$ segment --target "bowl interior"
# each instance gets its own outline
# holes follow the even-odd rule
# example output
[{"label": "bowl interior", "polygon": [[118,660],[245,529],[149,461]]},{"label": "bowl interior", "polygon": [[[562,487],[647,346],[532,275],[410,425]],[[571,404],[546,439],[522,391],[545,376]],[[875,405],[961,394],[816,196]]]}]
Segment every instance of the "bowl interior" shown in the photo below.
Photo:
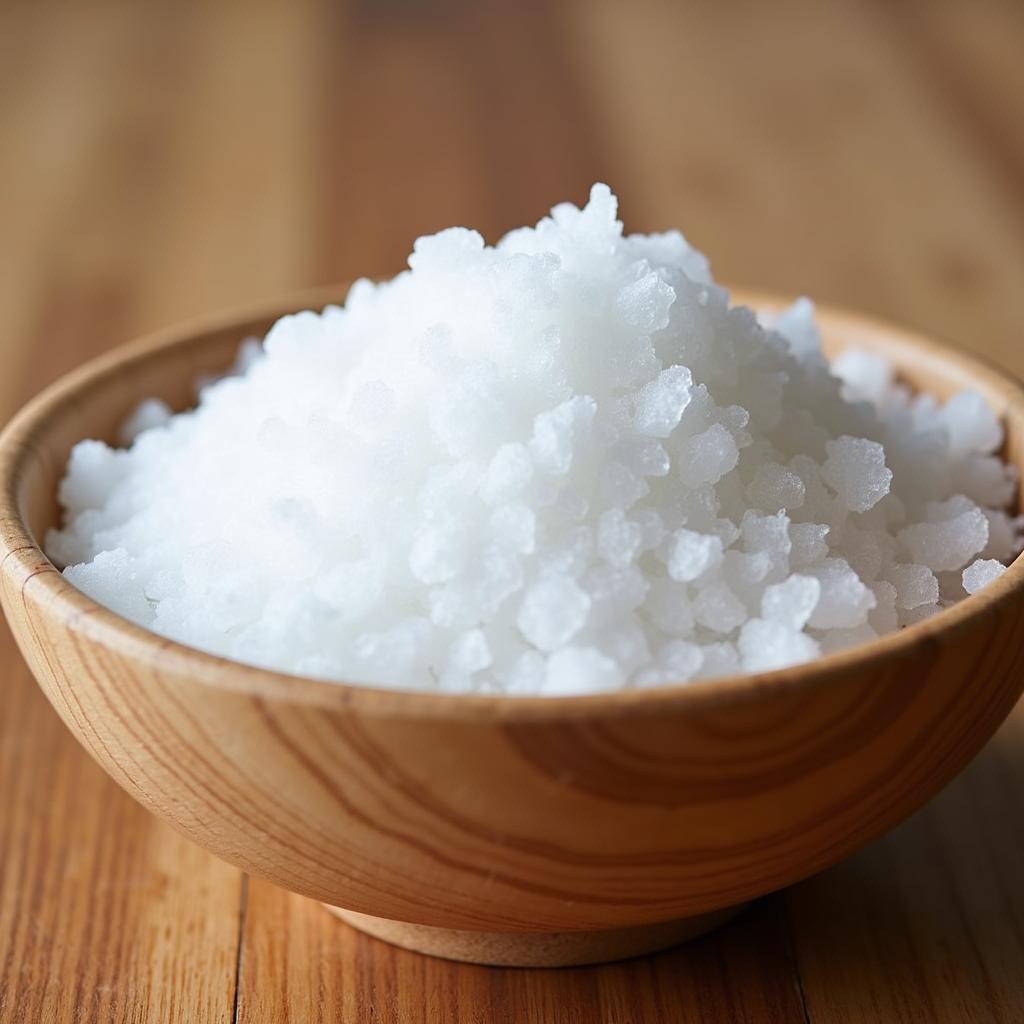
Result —
[{"label": "bowl interior", "polygon": [[189,324],[156,333],[132,345],[117,349],[65,377],[36,400],[45,402],[45,411],[36,421],[29,442],[35,459],[22,459],[16,467],[15,496],[22,518],[36,544],[42,546],[47,531],[59,523],[61,513],[55,496],[72,447],[81,439],[92,438],[118,445],[121,425],[144,398],[160,398],[176,412],[195,406],[199,379],[226,373],[232,365],[241,342],[250,337],[262,338],[280,316],[306,308],[320,308],[343,297],[335,287],[304,292],[306,301],[279,302],[263,311],[235,316],[227,314],[212,321],[208,318],[191,328]]},{"label": "bowl interior", "polygon": [[[277,318],[291,311],[321,307],[340,300],[338,289],[314,289],[258,310],[167,330],[91,362],[46,391],[20,413],[8,434],[15,444],[5,444],[0,459],[19,518],[38,545],[60,518],[55,495],[72,446],[82,438],[98,438],[115,444],[120,426],[142,398],[158,397],[178,411],[194,405],[198,378],[225,372],[231,366],[240,343],[247,337],[262,337]],[[821,306],[817,313],[827,354],[833,356],[854,345],[886,356],[908,387],[943,399],[962,389],[980,392],[1003,420],[1007,432],[1002,457],[1024,469],[1024,391],[1010,376],[976,359],[914,333],[858,314]],[[769,315],[787,306],[790,298],[741,290],[733,298]],[[976,598],[899,634],[906,640],[953,623]],[[726,700],[729,688],[719,679],[709,685],[693,684],[685,688],[689,700]],[[481,707],[504,714],[530,713],[525,697],[511,700],[519,710],[507,709],[508,698],[480,697]],[[355,686],[369,701],[385,704],[412,694],[401,691],[381,691]],[[310,699],[340,700],[339,686],[309,681]],[[298,681],[262,670],[246,668],[249,681],[238,680],[238,686],[269,684],[270,679]],[[897,640],[895,634],[854,650],[880,656]],[[567,701],[587,703],[588,698],[544,698],[534,712],[544,714]],[[656,691],[612,695],[617,698],[649,698],[650,710],[662,699]],[[770,674],[803,679],[810,674],[806,665]],[[816,669],[849,657],[852,651],[827,656],[813,663]],[[223,660],[181,648],[207,665]],[[1015,572],[1004,577],[1005,585],[1024,585]],[[12,549],[25,540],[20,531],[7,539]],[[458,697],[467,713],[476,698]],[[130,635],[138,629],[112,615]],[[735,677],[742,690],[754,676]],[[233,662],[224,664],[238,671],[244,667]]]}]

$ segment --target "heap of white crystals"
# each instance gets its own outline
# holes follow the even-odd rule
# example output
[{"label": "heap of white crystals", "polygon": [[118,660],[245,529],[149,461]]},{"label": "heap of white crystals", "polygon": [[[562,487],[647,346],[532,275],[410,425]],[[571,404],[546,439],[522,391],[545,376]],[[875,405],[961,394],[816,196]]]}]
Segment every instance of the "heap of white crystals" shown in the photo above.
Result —
[{"label": "heap of white crystals", "polygon": [[677,233],[624,237],[610,190],[597,184],[584,210],[563,203],[535,227],[516,230],[490,248],[475,231],[455,228],[417,240],[407,271],[386,283],[356,282],[344,306],[284,317],[228,377],[202,388],[197,409],[175,416],[151,400],[135,415],[127,451],[89,440],[75,446],[60,494],[67,526],[48,537],[47,550],[77,586],[107,606],[158,633],[234,659],[305,675],[403,688],[555,695],[651,686],[784,666],[865,641],[931,615],[989,582],[1020,549],[1022,522],[1005,513],[1015,495],[1015,473],[999,460],[1001,425],[979,395],[963,393],[943,404],[895,385],[890,366],[879,357],[851,350],[829,366],[821,353],[811,304],[802,299],[768,328],[711,281],[707,261]]}]

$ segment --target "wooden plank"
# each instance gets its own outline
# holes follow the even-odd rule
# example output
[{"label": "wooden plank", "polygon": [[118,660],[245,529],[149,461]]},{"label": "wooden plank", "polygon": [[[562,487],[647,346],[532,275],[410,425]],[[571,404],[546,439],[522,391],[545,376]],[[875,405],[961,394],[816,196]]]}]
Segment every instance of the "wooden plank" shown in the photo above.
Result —
[{"label": "wooden plank", "polygon": [[22,666],[5,625],[0,631],[0,664],[4,665],[0,701],[0,953],[0,1022],[170,1021],[228,1020],[234,993],[240,875],[155,820],[117,788],[72,739]]},{"label": "wooden plank", "polygon": [[174,102],[163,137],[154,132],[147,140],[161,155],[149,165],[160,199],[146,214],[153,236],[138,289],[140,316],[146,327],[158,327],[209,311],[275,296],[314,281],[313,242],[318,214],[313,157],[319,130],[314,55],[319,29],[311,0],[248,5],[226,2],[189,4],[186,15],[188,48],[177,67],[174,82],[167,82],[157,94]]},{"label": "wooden plank", "polygon": [[987,164],[990,175],[990,187],[997,190],[1008,213],[1015,216],[1019,228],[1024,221],[1024,193],[1020,187],[1024,177],[1024,58],[1024,6],[1014,0],[979,0],[972,4],[913,0],[880,6],[893,30],[900,34],[902,47],[932,91],[957,121],[964,137]]},{"label": "wooden plank", "polygon": [[[0,39],[16,51],[3,72],[20,71],[16,89],[3,94],[5,121],[0,165],[5,231],[0,291],[6,327],[0,339],[0,420],[39,387],[96,351],[115,345],[166,314],[140,287],[149,274],[162,270],[147,259],[160,241],[153,233],[169,203],[178,222],[205,220],[205,213],[169,194],[160,170],[162,157],[175,146],[173,119],[183,112],[186,126],[193,113],[175,100],[175,83],[195,41],[180,30],[184,22],[143,7],[7,6],[0,13]],[[75,744],[26,672],[5,625],[0,630],[0,1021],[226,1021],[232,1019],[238,954],[241,875],[155,820],[127,797]],[[187,308],[190,281],[179,272],[174,287]],[[211,289],[211,306],[231,297]]]},{"label": "wooden plank", "polygon": [[[69,246],[62,241],[87,206],[81,190],[86,186],[83,172],[101,150],[100,141],[118,116],[98,103],[94,66],[97,57],[111,57],[111,46],[95,22],[80,25],[72,15],[68,32],[53,32],[55,19],[44,16],[38,6],[5,5],[0,6],[0,42],[6,89],[0,86],[0,116],[5,129],[0,135],[0,192],[4,201],[4,243],[0,250],[0,306],[4,313],[4,331],[0,339],[4,370],[0,377],[0,416],[3,420],[32,386],[26,375],[33,374],[35,384],[60,371],[60,362],[47,372],[41,364],[51,361],[52,351],[48,343],[41,352],[33,346],[32,332],[41,307],[52,306],[54,288],[71,253],[80,249],[81,239]],[[81,80],[90,83],[87,89],[75,88]]]},{"label": "wooden plank", "polygon": [[624,213],[634,230],[679,224],[711,257],[716,274],[725,280],[796,292],[885,314],[938,334],[1010,366],[1020,357],[1020,324],[1024,319],[1024,242],[1000,192],[993,188],[987,156],[976,151],[956,114],[937,97],[890,24],[887,4],[760,4],[747,0],[718,4],[678,4],[649,0],[627,17],[615,0],[573,0],[571,55],[629,165],[624,172]]},{"label": "wooden plank", "polygon": [[[1024,1000],[1024,886],[1018,869],[1024,849],[1024,704],[969,769],[921,813],[859,855],[786,894],[797,933],[798,958],[808,1004],[815,1021],[842,1022],[865,1019],[907,1022],[1013,1022],[1019,1019]],[[995,1],[968,6],[953,4],[878,5],[877,31],[886,33],[950,132],[930,138],[935,168],[965,167],[947,186],[948,194],[973,207],[975,195],[985,194],[997,212],[981,220],[971,237],[957,226],[966,251],[998,253],[999,273],[1021,273],[1020,189],[1024,179],[1024,123],[1019,115],[1024,86],[1024,11],[1017,5]],[[993,300],[982,262],[960,255],[947,261],[945,279],[930,280],[922,297],[938,311],[970,305],[969,294]],[[963,335],[962,342],[1024,373],[1024,352],[1019,345],[1020,310],[1015,308],[1017,333]],[[1016,245],[1005,246],[999,227],[1016,223]],[[959,153],[971,153],[969,175]]]},{"label": "wooden plank", "polygon": [[1024,1001],[1024,886],[1019,869],[1024,846],[1024,708],[1022,704],[979,758],[929,806],[884,839],[839,866],[788,891],[787,900],[796,931],[799,966],[813,1020],[837,1024],[863,1020],[939,1024],[1013,1024],[1019,1020]]},{"label": "wooden plank", "polygon": [[391,275],[403,267],[415,237],[455,224],[478,228],[491,243],[509,229],[538,220],[557,200],[583,201],[594,179],[614,176],[616,160],[562,59],[564,27],[550,4],[532,1],[508,5],[444,3],[428,9],[416,4],[364,2],[351,14],[339,6],[326,13],[320,52],[319,128],[320,214],[318,221],[318,278],[345,281],[360,276]]},{"label": "wooden plank", "polygon": [[605,966],[551,971],[485,968],[422,957],[371,939],[346,926],[315,903],[256,880],[250,880],[240,987],[238,1024],[309,1024],[327,1020],[345,1024],[427,1024],[437,1021],[465,1024],[495,1021],[528,1021],[532,1024],[653,1024],[682,1021],[711,1024],[745,1021],[785,1024],[804,1019],[778,899],[762,900],[732,924],[701,941],[654,956]]}]

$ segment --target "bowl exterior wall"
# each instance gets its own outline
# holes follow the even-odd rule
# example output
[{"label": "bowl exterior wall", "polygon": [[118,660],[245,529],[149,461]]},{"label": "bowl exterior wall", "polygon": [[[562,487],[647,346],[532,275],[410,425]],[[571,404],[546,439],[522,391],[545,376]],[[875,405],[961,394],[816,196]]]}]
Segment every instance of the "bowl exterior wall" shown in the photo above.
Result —
[{"label": "bowl exterior wall", "polygon": [[795,881],[841,858],[890,827],[926,800],[967,763],[1011,709],[1024,681],[1024,599],[972,620],[970,627],[935,635],[868,676],[858,668],[809,685],[767,689],[724,704],[663,711],[502,721],[413,716],[299,702],[198,682],[172,649],[162,657],[106,641],[103,623],[88,616],[66,618],[53,605],[42,577],[55,572],[46,562],[33,574],[3,574],[3,603],[21,649],[50,701],[79,741],[118,782],[150,810],[221,857],[287,888],[365,914],[442,927],[496,931],[612,928],[699,914],[738,903]]}]

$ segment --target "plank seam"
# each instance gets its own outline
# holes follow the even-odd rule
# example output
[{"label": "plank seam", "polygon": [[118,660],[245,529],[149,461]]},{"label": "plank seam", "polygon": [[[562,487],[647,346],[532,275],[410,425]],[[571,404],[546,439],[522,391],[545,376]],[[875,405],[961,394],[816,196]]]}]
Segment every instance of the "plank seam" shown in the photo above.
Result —
[{"label": "plank seam", "polygon": [[796,983],[804,1024],[813,1024],[807,1001],[806,993],[797,953],[790,913],[788,894],[783,892],[778,897],[782,906],[781,920],[783,927],[785,945]]},{"label": "plank seam", "polygon": [[240,887],[238,929],[236,951],[234,986],[231,1020],[233,1024],[238,1024],[241,1005],[241,977],[243,964],[245,927],[247,918],[248,900],[248,887],[249,877],[247,873],[242,873]]}]

